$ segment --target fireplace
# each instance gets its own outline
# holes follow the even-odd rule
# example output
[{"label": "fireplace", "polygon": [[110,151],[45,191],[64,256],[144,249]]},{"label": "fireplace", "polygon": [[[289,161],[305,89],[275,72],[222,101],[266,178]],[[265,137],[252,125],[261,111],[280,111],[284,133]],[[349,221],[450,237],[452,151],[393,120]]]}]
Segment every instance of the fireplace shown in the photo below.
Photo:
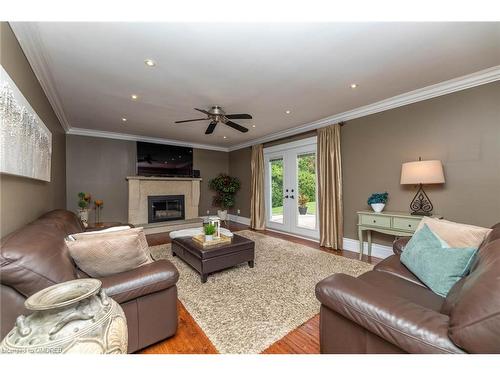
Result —
[{"label": "fireplace", "polygon": [[185,220],[185,199],[184,195],[162,195],[160,196],[148,196],[148,223],[152,223],[175,220]]}]

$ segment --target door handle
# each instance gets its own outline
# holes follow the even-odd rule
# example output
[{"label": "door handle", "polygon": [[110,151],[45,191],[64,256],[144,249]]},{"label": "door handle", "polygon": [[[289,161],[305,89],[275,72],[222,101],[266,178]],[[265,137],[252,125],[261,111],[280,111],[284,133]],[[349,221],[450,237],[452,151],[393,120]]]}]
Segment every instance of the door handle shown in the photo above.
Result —
[{"label": "door handle", "polygon": [[289,197],[292,199],[294,199],[294,196],[292,195]]},{"label": "door handle", "polygon": [[290,197],[287,195],[283,197],[286,198],[286,199]]}]

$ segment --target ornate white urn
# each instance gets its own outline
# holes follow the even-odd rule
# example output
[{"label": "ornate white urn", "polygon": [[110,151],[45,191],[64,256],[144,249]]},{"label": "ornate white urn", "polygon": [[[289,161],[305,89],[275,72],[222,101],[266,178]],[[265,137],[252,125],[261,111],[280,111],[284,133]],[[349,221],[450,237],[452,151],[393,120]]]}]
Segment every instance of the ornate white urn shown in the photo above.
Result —
[{"label": "ornate white urn", "polygon": [[0,353],[51,353],[55,354],[66,353],[116,354],[127,353],[128,333],[125,315],[120,305],[106,295],[101,288],[101,281],[94,279],[77,279],[49,287],[40,291],[28,298],[25,302],[25,308],[35,312],[28,316],[21,315],[17,318],[15,327],[8,333],[0,345]]}]

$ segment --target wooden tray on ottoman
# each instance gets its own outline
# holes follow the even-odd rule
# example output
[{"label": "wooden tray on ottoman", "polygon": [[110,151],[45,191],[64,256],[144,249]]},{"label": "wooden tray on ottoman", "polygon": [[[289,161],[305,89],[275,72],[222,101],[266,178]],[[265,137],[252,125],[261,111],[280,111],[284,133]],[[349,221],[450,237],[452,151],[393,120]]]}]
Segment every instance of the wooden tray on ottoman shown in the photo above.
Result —
[{"label": "wooden tray on ottoman", "polygon": [[202,283],[206,282],[208,274],[218,271],[246,262],[252,268],[254,267],[255,245],[253,241],[241,236],[234,234],[230,242],[212,245],[205,247],[191,237],[181,237],[172,239],[172,254],[180,258],[196,270],[200,274]]},{"label": "wooden tray on ottoman", "polygon": [[232,237],[224,236],[226,235],[221,234],[220,237],[215,237],[210,241],[206,241],[205,239],[205,235],[201,234],[192,237],[194,241],[204,247],[208,247],[210,246],[224,244],[231,243],[232,239]]}]

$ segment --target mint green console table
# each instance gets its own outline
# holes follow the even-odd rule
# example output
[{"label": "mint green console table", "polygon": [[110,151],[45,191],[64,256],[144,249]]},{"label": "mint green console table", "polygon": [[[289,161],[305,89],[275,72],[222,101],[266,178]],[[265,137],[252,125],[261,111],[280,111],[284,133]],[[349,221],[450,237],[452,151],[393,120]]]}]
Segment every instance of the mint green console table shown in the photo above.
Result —
[{"label": "mint green console table", "polygon": [[[367,231],[368,255],[371,256],[372,243],[371,232],[374,231],[399,237],[404,236],[411,236],[415,231],[423,216],[415,216],[405,212],[396,212],[384,211],[380,213],[377,213],[373,211],[358,211],[358,229],[359,251],[360,252],[359,259],[362,259],[363,251],[363,231]],[[431,217],[442,218],[438,214]]]}]

